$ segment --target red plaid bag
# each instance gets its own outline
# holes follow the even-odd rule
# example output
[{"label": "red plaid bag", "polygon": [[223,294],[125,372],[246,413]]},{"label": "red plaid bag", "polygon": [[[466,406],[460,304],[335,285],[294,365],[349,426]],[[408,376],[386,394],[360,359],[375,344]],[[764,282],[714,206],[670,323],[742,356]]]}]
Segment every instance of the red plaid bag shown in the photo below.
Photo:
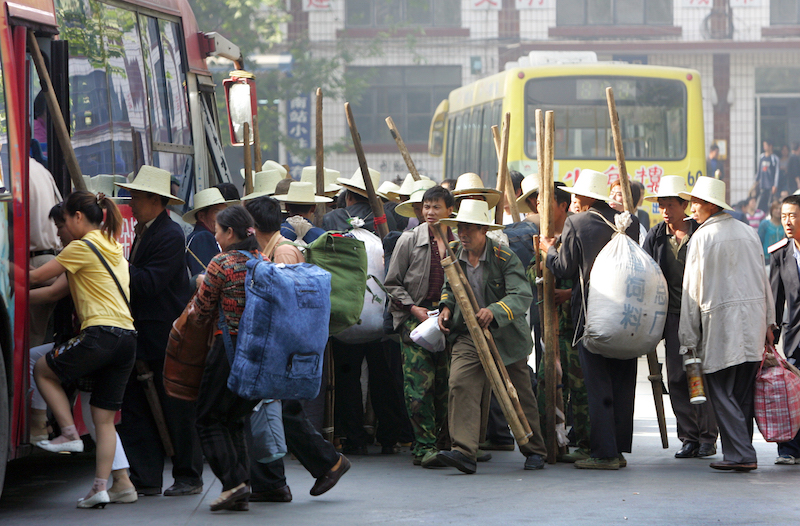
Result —
[{"label": "red plaid bag", "polygon": [[[789,365],[785,360],[772,346],[768,346],[765,350],[760,367],[755,379],[755,416],[758,427],[765,440],[771,442],[784,442],[792,440],[800,429],[800,377],[795,373],[796,369]],[[765,363],[768,359],[773,362],[777,359],[777,364],[773,365],[767,362],[765,368]]]}]

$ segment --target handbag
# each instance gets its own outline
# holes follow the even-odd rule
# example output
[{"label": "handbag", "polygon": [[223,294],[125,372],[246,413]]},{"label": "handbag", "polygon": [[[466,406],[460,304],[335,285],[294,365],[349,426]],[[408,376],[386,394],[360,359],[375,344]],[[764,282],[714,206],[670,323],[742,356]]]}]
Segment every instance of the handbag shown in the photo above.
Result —
[{"label": "handbag", "polygon": [[[755,416],[758,427],[765,440],[771,442],[784,442],[792,440],[797,434],[800,429],[800,377],[792,366],[771,346],[767,346],[758,371],[755,382]],[[768,360],[773,357],[777,363],[772,366]]]},{"label": "handbag", "polygon": [[280,400],[262,400],[256,405],[250,418],[250,424],[253,441],[251,455],[257,462],[265,464],[275,461],[285,456],[287,452],[287,448],[282,417],[282,404]]}]

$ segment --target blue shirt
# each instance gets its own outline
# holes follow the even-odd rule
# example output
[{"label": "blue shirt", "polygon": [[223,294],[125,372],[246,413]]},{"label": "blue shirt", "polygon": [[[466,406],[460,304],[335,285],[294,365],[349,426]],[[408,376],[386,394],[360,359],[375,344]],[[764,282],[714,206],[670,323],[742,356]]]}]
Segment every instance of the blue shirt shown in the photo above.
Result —
[{"label": "blue shirt", "polygon": [[[312,227],[306,234],[302,240],[308,245],[326,232],[323,229],[318,227]],[[281,235],[291,241],[296,241],[297,237],[293,228],[286,220],[281,225]]]}]

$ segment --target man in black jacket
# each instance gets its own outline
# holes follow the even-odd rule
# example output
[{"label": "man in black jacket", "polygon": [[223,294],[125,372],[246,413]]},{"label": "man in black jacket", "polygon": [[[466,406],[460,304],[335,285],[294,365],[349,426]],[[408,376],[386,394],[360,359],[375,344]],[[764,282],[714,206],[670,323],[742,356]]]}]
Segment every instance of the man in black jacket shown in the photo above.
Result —
[{"label": "man in black jacket", "polygon": [[[613,224],[617,213],[607,203],[609,189],[606,175],[592,170],[582,170],[575,186],[563,189],[573,195],[573,203],[581,211],[566,219],[559,249],[555,248],[555,238],[540,238],[540,248],[547,252],[546,265],[558,278],[573,280],[571,304],[576,340],[582,336],[585,319],[583,307],[587,300],[587,284],[597,255],[610,240],[614,231],[606,222]],[[622,360],[607,358],[588,351],[579,340],[577,345],[589,402],[590,440],[591,458],[576,461],[575,466],[580,469],[605,469],[616,470],[627,465],[622,453],[631,451],[633,427],[633,414],[637,359]],[[638,239],[639,223],[635,216],[631,216],[631,223],[625,232],[634,240]]]},{"label": "man in black jacket", "polygon": [[680,344],[678,336],[684,270],[689,239],[699,225],[694,219],[687,220],[685,210],[688,203],[678,196],[678,192],[687,192],[684,177],[674,176],[665,176],[660,181],[657,195],[644,198],[649,201],[657,201],[664,220],[649,230],[642,247],[659,265],[667,282],[669,297],[668,311],[663,336],[665,341],[666,361],[670,400],[676,417],[678,438],[682,441],[682,448],[674,454],[676,458],[710,457],[716,453],[717,425],[710,402],[694,405],[690,403],[688,380],[683,365],[684,356],[680,354]]},{"label": "man in black jacket", "polygon": [[[770,283],[775,302],[776,322],[782,325],[777,330],[776,337],[782,333],[784,354],[791,363],[796,364],[800,355],[800,209],[800,195],[790,195],[783,200],[781,208],[781,221],[787,238],[769,247],[770,257]],[[800,464],[800,432],[792,441],[778,443],[778,455],[775,464]],[[788,313],[784,324],[784,302]]]},{"label": "man in black jacket", "polygon": [[[132,196],[131,207],[137,222],[135,229],[136,236],[130,252],[131,308],[138,334],[137,345],[137,361],[143,361],[153,373],[153,383],[159,395],[166,423],[175,453],[172,457],[174,484],[164,492],[165,497],[199,494],[202,490],[202,454],[195,427],[195,403],[168,397],[164,391],[162,376],[167,342],[172,322],[180,316],[191,295],[185,260],[185,239],[182,229],[169,218],[166,205],[184,203],[170,193],[170,172],[155,167],[143,166],[132,183],[118,185],[129,190]],[[142,383],[135,368],[126,387],[122,410],[122,419],[118,430],[131,465],[131,479],[141,496],[161,495],[165,453]]]},{"label": "man in black jacket", "polygon": [[[327,231],[346,231],[352,228],[349,222],[350,218],[359,217],[364,221],[364,228],[375,234],[374,217],[367,196],[366,187],[360,170],[357,170],[352,179],[342,178],[337,179],[337,183],[345,187],[345,208],[338,208],[326,214],[323,219],[323,229]],[[389,231],[398,230],[393,214],[385,214]],[[374,188],[378,188],[380,180],[380,173],[374,170],[369,169]]]}]

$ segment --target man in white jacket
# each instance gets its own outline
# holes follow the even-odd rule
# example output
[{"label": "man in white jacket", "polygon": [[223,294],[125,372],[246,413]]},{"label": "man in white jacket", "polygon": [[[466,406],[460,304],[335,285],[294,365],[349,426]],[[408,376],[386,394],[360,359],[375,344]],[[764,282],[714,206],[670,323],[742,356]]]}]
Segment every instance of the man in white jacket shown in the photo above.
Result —
[{"label": "man in white jacket", "polygon": [[754,409],[754,380],[763,354],[765,341],[772,344],[775,313],[771,290],[764,270],[763,252],[758,237],[753,230],[723,211],[731,209],[725,202],[725,182],[708,177],[700,177],[691,193],[681,192],[679,197],[691,201],[692,216],[700,225],[690,240],[685,266],[679,335],[682,353],[695,351],[702,360],[707,392],[714,409],[721,437],[724,461],[710,463],[710,467],[721,470],[750,471],[757,468],[756,452],[752,445]]}]

